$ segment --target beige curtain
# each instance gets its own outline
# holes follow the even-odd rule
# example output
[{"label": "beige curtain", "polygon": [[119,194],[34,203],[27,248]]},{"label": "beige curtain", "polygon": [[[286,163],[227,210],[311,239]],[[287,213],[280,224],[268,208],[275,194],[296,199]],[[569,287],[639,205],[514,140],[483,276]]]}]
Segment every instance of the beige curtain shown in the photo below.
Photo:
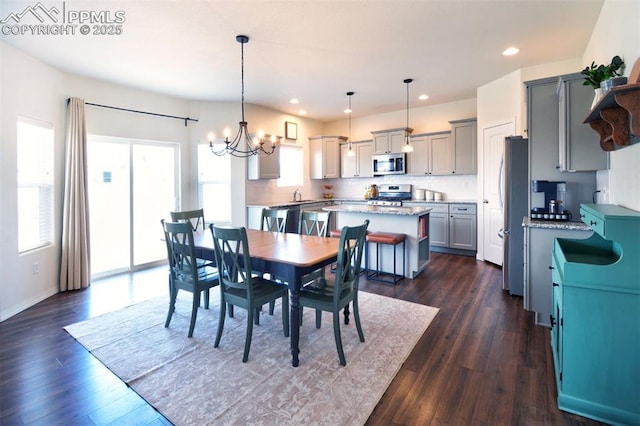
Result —
[{"label": "beige curtain", "polygon": [[90,259],[89,208],[87,192],[87,138],[85,121],[84,100],[77,98],[70,98],[67,109],[65,182],[64,195],[62,239],[61,246],[62,250],[60,274],[60,290],[65,291],[82,289],[90,286]]}]

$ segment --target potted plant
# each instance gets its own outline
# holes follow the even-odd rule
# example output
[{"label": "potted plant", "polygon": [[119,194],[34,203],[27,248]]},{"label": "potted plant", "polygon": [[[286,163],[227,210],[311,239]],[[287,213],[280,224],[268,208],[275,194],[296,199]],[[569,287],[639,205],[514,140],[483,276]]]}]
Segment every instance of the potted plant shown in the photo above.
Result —
[{"label": "potted plant", "polygon": [[[601,87],[602,83],[613,79],[617,81],[627,80],[625,77],[617,77],[622,75],[622,71],[625,65],[624,61],[617,55],[612,58],[610,65],[596,65],[594,61],[590,66],[586,67],[581,73],[586,76],[584,85],[589,85],[596,89]],[[617,82],[612,85],[626,84]]]},{"label": "potted plant", "polygon": [[625,77],[621,77],[624,66],[624,61],[617,55],[612,58],[610,65],[596,65],[594,61],[590,66],[585,67],[580,73],[586,76],[583,85],[594,87],[595,95],[592,107],[600,100],[604,93],[612,87],[615,86],[626,84],[627,78]]}]

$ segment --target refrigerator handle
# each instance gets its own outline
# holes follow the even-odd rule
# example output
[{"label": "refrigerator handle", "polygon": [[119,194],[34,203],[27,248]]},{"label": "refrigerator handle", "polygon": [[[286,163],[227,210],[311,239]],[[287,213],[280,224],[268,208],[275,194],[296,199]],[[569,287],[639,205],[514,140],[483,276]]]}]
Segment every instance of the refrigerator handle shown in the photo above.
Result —
[{"label": "refrigerator handle", "polygon": [[503,195],[503,191],[502,184],[503,180],[502,178],[504,167],[504,152],[501,157],[499,169],[498,182],[498,190],[499,204],[500,210],[503,214],[504,213],[503,206],[504,208]]}]

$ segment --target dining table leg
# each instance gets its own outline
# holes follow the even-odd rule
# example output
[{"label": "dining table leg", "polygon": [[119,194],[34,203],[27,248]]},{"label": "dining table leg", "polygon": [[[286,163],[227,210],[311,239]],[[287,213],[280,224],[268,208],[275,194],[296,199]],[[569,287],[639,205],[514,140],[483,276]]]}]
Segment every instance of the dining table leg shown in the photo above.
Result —
[{"label": "dining table leg", "polygon": [[299,346],[300,324],[299,320],[300,318],[300,285],[299,283],[300,277],[292,277],[290,283],[294,283],[294,285],[290,286],[290,331],[291,347],[292,363],[293,367],[297,367],[299,364]]}]

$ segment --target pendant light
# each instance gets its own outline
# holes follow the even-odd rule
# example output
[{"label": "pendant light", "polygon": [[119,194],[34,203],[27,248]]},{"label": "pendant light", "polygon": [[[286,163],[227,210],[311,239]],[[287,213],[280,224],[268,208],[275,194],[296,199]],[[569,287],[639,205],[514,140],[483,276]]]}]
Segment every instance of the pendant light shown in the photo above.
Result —
[{"label": "pendant light", "polygon": [[404,82],[406,85],[406,93],[407,91],[406,100],[406,131],[407,133],[405,137],[405,143],[401,151],[407,153],[409,152],[413,152],[413,147],[411,143],[409,132],[409,84],[414,80],[410,79],[405,79]]},{"label": "pendant light", "polygon": [[241,44],[241,120],[239,123],[239,128],[237,133],[233,140],[229,140],[230,132],[228,128],[224,130],[224,145],[220,148],[216,148],[213,141],[214,137],[213,133],[209,133],[210,144],[210,148],[213,153],[219,156],[228,154],[237,157],[245,158],[255,155],[270,155],[275,152],[277,139],[274,135],[270,137],[270,149],[265,149],[266,136],[259,130],[257,141],[254,141],[253,137],[248,133],[245,117],[244,86],[244,44],[248,43],[249,37],[245,35],[238,35],[235,40]]},{"label": "pendant light", "polygon": [[353,150],[351,134],[351,127],[352,129],[351,122],[352,113],[351,102],[351,96],[355,93],[351,91],[346,93],[348,97],[348,109],[344,111],[349,114],[348,120],[349,134],[349,138],[347,154],[349,156],[355,156],[355,151]]}]

